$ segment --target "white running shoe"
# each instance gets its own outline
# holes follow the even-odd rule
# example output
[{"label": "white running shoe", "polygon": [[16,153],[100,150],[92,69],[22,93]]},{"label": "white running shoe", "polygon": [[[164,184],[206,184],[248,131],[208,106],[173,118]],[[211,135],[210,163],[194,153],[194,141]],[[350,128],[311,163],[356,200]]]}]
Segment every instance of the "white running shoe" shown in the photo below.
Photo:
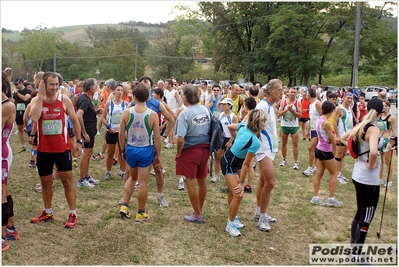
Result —
[{"label": "white running shoe", "polygon": [[238,217],[239,216],[236,216],[234,222],[233,220],[233,225],[237,228],[235,229],[240,229],[245,227],[245,225],[241,223]]},{"label": "white running shoe", "polygon": [[326,203],[327,206],[332,207],[341,207],[343,204],[343,202],[338,201],[334,196],[333,198],[329,198]]},{"label": "white running shoe", "polygon": [[178,190],[184,190],[185,188],[185,182],[183,177],[182,176],[179,180],[178,185]]},{"label": "white running shoe", "polygon": [[321,198],[317,196],[316,198],[314,195],[310,201],[310,203],[317,205],[324,206],[327,204],[325,202],[321,200]]},{"label": "white running shoe", "polygon": [[313,174],[313,168],[311,167],[309,167],[304,171],[301,173],[307,176],[312,176]]},{"label": "white running shoe", "polygon": [[259,230],[262,231],[269,232],[271,228],[270,227],[269,222],[267,218],[268,217],[260,217],[258,223]]},{"label": "white running shoe", "polygon": [[298,164],[298,162],[294,161],[294,165],[293,168],[294,170],[298,170],[299,169]]},{"label": "white running shoe", "polygon": [[211,180],[212,183],[220,182],[220,176],[218,175],[214,175],[212,179]]},{"label": "white running shoe", "polygon": [[241,234],[240,232],[233,223],[227,222],[226,229],[225,227],[225,232],[228,232],[231,236],[236,237],[240,236]]},{"label": "white running shoe", "polygon": [[340,177],[337,177],[337,183],[340,184],[347,184],[347,182]]},{"label": "white running shoe", "polygon": [[284,159],[283,160],[280,164],[281,167],[285,167],[287,165],[287,161],[288,160]]}]

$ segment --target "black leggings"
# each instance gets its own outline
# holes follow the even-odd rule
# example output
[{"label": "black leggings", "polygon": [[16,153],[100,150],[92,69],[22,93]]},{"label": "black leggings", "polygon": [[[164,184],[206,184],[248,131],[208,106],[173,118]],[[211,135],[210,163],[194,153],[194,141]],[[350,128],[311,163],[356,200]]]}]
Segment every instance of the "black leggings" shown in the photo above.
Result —
[{"label": "black leggings", "polygon": [[377,206],[379,198],[380,192],[380,185],[375,186],[362,184],[353,180],[352,180],[355,186],[356,192],[357,207],[357,211],[353,220],[351,230],[351,244],[364,244],[367,234],[369,226],[374,216]]}]

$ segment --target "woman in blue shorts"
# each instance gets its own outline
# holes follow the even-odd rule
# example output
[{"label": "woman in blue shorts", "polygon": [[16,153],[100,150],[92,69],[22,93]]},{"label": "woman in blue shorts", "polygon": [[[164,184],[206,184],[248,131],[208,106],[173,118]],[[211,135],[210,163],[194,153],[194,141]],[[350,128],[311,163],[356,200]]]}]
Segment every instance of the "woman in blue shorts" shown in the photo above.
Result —
[{"label": "woman in blue shorts", "polygon": [[239,206],[243,197],[245,178],[251,166],[254,155],[260,147],[260,142],[257,136],[266,125],[267,117],[266,113],[262,110],[253,110],[248,115],[248,120],[247,124],[243,123],[229,125],[228,127],[234,139],[233,145],[226,150],[221,160],[221,166],[222,172],[226,179],[228,185],[229,191],[228,195],[229,211],[228,221],[225,229],[231,236],[236,237],[242,235],[238,229],[245,227],[239,220],[237,216]]}]

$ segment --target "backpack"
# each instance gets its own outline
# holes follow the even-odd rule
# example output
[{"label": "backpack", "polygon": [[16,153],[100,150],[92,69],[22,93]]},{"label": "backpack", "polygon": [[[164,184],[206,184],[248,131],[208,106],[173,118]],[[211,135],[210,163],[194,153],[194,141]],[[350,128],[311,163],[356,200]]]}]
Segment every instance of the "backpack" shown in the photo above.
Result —
[{"label": "backpack", "polygon": [[210,145],[209,149],[210,153],[211,154],[222,148],[224,140],[224,136],[223,127],[219,119],[215,118],[208,107],[208,109],[210,117]]},{"label": "backpack", "polygon": [[[370,152],[370,150],[368,150],[364,152],[360,152],[360,140],[355,141],[352,136],[349,136],[348,143],[348,150],[351,156],[355,159],[356,159],[360,156],[366,154]],[[368,123],[365,127],[363,131],[363,133],[361,137],[362,140],[365,140],[365,136],[367,131],[369,127],[374,126],[372,123]]]}]

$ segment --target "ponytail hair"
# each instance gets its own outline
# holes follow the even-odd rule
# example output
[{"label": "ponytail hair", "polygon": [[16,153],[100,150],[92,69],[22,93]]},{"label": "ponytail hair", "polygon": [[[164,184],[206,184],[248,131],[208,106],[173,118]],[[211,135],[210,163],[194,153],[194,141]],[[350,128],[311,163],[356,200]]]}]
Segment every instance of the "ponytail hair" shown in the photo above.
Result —
[{"label": "ponytail hair", "polygon": [[378,115],[377,111],[374,109],[370,109],[366,115],[363,118],[362,122],[359,124],[354,128],[353,129],[350,135],[354,141],[360,141],[364,133],[363,130],[367,124],[374,120]]}]

